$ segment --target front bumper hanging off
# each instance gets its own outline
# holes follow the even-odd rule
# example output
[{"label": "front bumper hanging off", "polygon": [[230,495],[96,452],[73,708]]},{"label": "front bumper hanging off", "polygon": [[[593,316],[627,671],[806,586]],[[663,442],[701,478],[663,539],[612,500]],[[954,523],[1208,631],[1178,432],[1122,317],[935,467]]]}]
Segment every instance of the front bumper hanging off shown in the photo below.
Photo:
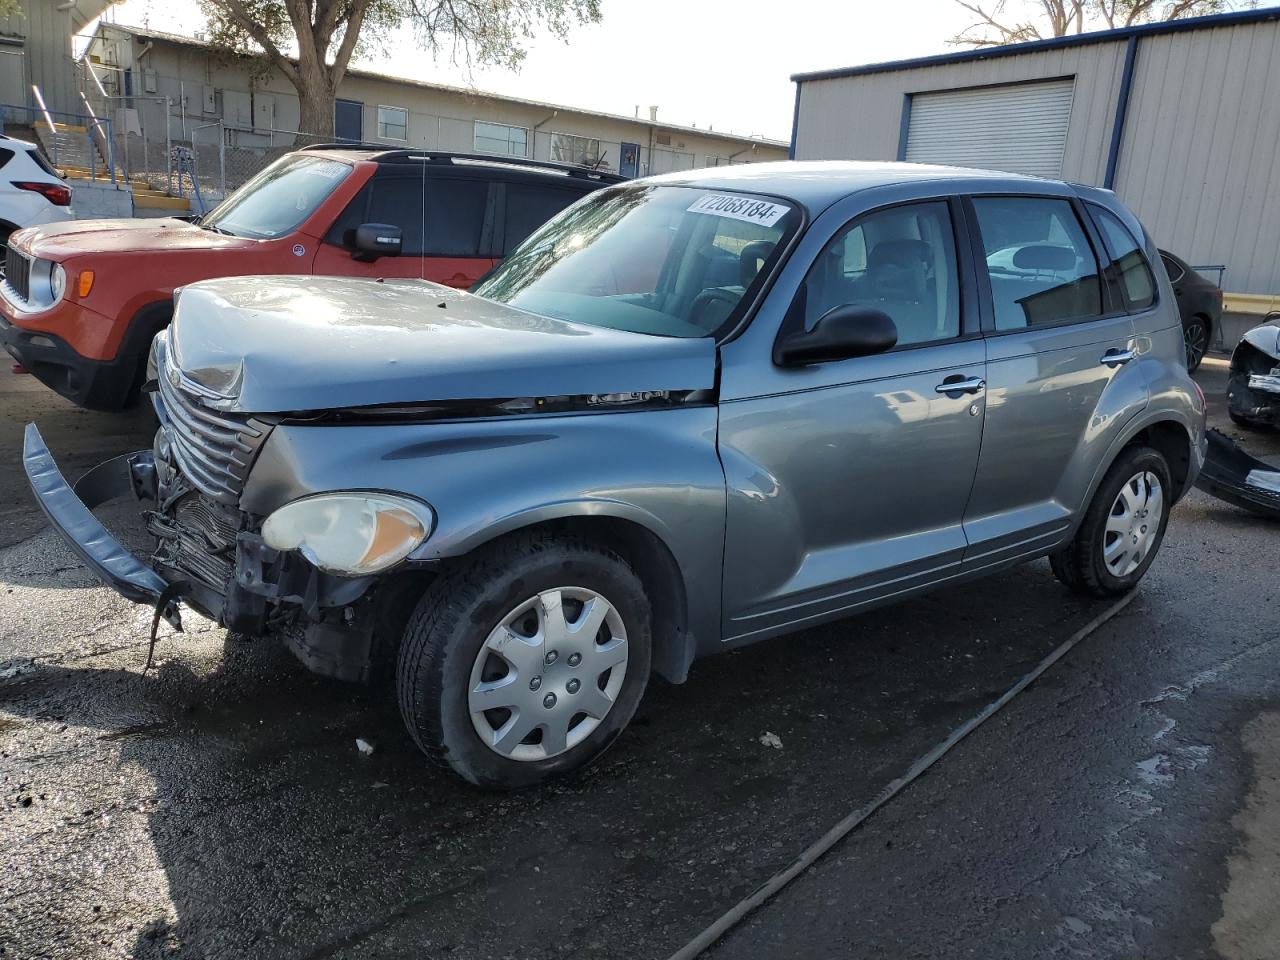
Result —
[{"label": "front bumper hanging off", "polygon": [[283,630],[283,639],[312,671],[347,680],[360,680],[368,677],[373,638],[374,616],[369,604],[359,604],[374,582],[374,577],[341,577],[325,574],[295,554],[279,554],[265,547],[260,536],[241,531],[237,536],[234,573],[224,591],[216,591],[163,562],[153,567],[127,550],[90,511],[106,501],[128,494],[141,501],[157,499],[156,465],[152,451],[142,451],[107,461],[90,470],[72,487],[64,478],[34,423],[25,429],[23,459],[25,470],[38,503],[53,527],[95,576],[127,599],[156,608],[175,629],[182,629],[176,594],[198,612],[227,627],[253,636],[265,632],[267,608],[293,610],[302,618],[298,629]]},{"label": "front bumper hanging off", "polygon": [[91,512],[92,507],[127,493],[142,494],[137,477],[144,476],[148,467],[154,472],[149,451],[118,457],[100,464],[83,477],[73,490],[60,472],[36,425],[27,424],[24,437],[23,464],[36,499],[51,524],[92,572],[127,599],[140,603],[156,604],[169,584],[158,573],[138,559],[113,536]]}]

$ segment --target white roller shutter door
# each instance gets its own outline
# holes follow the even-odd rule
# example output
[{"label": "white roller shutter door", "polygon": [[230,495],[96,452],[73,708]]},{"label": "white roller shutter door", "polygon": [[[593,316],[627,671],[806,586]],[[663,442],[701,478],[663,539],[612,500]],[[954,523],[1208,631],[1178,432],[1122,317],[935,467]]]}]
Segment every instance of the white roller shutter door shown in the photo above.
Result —
[{"label": "white roller shutter door", "polygon": [[931,93],[912,94],[905,160],[912,162],[952,164],[1053,178],[1060,177],[1073,96],[1074,80],[1070,79]]}]

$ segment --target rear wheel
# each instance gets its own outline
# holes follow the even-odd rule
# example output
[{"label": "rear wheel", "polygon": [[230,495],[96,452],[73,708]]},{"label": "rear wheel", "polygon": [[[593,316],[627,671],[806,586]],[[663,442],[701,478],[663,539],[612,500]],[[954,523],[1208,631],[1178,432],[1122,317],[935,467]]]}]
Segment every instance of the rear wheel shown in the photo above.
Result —
[{"label": "rear wheel", "polygon": [[504,789],[526,786],[581,768],[598,757],[629,722],[644,692],[650,667],[650,607],[639,578],[621,556],[601,546],[571,537],[528,535],[510,538],[482,551],[464,567],[436,580],[411,615],[400,651],[396,680],[402,715],[413,739],[428,756],[444,763],[473,784]]},{"label": "rear wheel", "polygon": [[1203,317],[1196,316],[1185,322],[1183,327],[1186,358],[1188,372],[1193,372],[1198,369],[1208,349],[1210,332],[1208,324]]},{"label": "rear wheel", "polygon": [[1074,538],[1067,548],[1049,558],[1055,576],[1075,592],[1098,597],[1107,597],[1125,593],[1137,585],[1155,558],[1163,539],[1172,502],[1171,472],[1163,455],[1150,447],[1134,446],[1125,450],[1111,467],[1097,491]]}]

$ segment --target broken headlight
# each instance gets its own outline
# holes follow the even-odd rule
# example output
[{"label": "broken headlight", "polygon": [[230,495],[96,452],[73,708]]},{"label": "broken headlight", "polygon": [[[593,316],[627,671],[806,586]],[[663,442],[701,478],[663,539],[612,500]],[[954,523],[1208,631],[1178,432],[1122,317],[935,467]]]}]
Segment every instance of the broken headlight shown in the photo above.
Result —
[{"label": "broken headlight", "polygon": [[434,514],[426,504],[406,497],[370,492],[343,492],[312,495],[289,503],[273,512],[263,524],[262,535],[267,546],[280,551],[297,550],[316,566],[328,572],[351,576],[367,575],[383,571],[403,560],[429,536],[434,524]]}]

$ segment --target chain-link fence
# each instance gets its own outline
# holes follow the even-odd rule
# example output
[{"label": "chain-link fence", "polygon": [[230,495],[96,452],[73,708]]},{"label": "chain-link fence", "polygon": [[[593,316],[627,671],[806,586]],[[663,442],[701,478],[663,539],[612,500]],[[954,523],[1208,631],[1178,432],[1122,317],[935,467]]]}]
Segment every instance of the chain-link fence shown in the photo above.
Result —
[{"label": "chain-link fence", "polygon": [[[87,105],[100,116],[111,120],[116,158],[123,176],[157,190],[198,198],[197,209],[206,209],[286,153],[321,141],[334,139],[288,129],[273,121],[298,116],[297,97],[280,92],[211,86],[148,70],[127,71],[81,61],[79,68]],[[726,142],[719,147],[725,155],[709,154],[705,141],[697,154],[669,134],[658,134],[653,142],[634,143],[559,131],[554,118],[525,127],[487,121],[474,116],[453,116],[405,107],[386,107],[371,103],[360,105],[360,140],[404,148],[552,160],[637,176],[752,160],[752,148]]]}]

